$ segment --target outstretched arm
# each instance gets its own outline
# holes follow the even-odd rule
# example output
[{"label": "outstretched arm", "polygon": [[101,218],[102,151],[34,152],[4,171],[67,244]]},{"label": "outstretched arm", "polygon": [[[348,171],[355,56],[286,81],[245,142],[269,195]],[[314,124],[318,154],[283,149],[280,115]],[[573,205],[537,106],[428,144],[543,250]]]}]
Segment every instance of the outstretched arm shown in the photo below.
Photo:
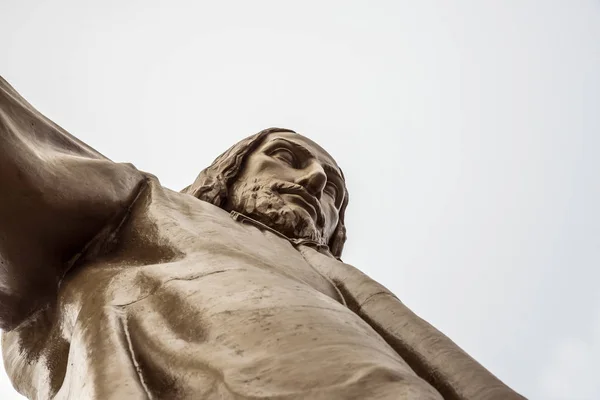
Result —
[{"label": "outstretched arm", "polygon": [[348,306],[380,334],[386,341],[411,367],[418,375],[427,381],[440,392],[446,400],[521,400],[525,399],[502,382],[442,333],[415,314],[385,287],[350,265],[338,262],[315,252],[302,251],[305,256],[336,284],[345,299]]},{"label": "outstretched arm", "polygon": [[144,179],[143,175],[131,165],[114,163],[72,136],[42,115],[21,97],[4,79],[0,77],[0,329],[11,329],[54,298],[59,282],[75,256],[112,220],[117,220],[130,204]]}]

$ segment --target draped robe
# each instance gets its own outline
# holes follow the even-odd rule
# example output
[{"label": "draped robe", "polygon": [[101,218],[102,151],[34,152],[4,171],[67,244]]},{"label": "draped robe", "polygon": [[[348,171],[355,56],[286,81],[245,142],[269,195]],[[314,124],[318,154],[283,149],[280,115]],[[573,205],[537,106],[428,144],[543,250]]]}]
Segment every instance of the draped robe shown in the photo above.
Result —
[{"label": "draped robe", "polygon": [[390,291],[351,266],[333,257],[326,247],[307,241],[290,239],[255,221],[161,186],[157,178],[128,164],[115,164],[44,117],[0,77],[0,323],[3,331],[2,348],[6,370],[16,390],[32,399],[418,399],[522,399],[437,330],[410,311]]}]

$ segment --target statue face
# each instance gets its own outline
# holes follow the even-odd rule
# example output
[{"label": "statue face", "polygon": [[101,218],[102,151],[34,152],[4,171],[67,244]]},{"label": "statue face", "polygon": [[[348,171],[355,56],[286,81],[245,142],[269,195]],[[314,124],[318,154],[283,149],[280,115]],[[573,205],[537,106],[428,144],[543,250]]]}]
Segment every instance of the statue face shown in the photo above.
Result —
[{"label": "statue face", "polygon": [[266,137],[262,144],[246,158],[243,168],[230,190],[228,208],[245,214],[290,237],[311,239],[323,243],[328,242],[338,223],[340,210],[345,196],[345,185],[338,167],[332,157],[318,145],[307,138],[291,132],[275,132]]}]

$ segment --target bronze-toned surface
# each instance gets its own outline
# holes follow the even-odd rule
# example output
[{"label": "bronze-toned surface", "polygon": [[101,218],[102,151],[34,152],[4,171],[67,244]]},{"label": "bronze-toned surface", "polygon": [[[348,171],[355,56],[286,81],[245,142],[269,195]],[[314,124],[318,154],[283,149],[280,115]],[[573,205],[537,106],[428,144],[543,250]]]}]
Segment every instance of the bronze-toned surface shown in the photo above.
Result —
[{"label": "bronze-toned surface", "polygon": [[330,155],[312,141],[289,130],[269,129],[239,142],[201,173],[194,183],[180,193],[164,188],[155,177],[130,165],[113,163],[42,116],[0,77],[0,321],[5,367],[17,391],[32,399],[480,399],[522,399],[437,330],[415,315],[384,287],[339,259],[345,239],[344,211],[349,198],[342,173]]}]

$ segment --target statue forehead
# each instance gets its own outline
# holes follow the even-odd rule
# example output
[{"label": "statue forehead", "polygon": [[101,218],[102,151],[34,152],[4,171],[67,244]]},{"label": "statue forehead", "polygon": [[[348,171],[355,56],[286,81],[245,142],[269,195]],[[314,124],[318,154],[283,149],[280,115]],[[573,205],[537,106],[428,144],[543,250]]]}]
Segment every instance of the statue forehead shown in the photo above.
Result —
[{"label": "statue forehead", "polygon": [[334,158],[325,150],[319,145],[307,137],[297,133],[291,132],[273,132],[266,136],[266,137],[262,143],[255,151],[260,151],[268,147],[279,139],[289,142],[302,147],[312,154],[317,160],[323,164],[327,164],[335,168],[339,172],[341,172]]}]

